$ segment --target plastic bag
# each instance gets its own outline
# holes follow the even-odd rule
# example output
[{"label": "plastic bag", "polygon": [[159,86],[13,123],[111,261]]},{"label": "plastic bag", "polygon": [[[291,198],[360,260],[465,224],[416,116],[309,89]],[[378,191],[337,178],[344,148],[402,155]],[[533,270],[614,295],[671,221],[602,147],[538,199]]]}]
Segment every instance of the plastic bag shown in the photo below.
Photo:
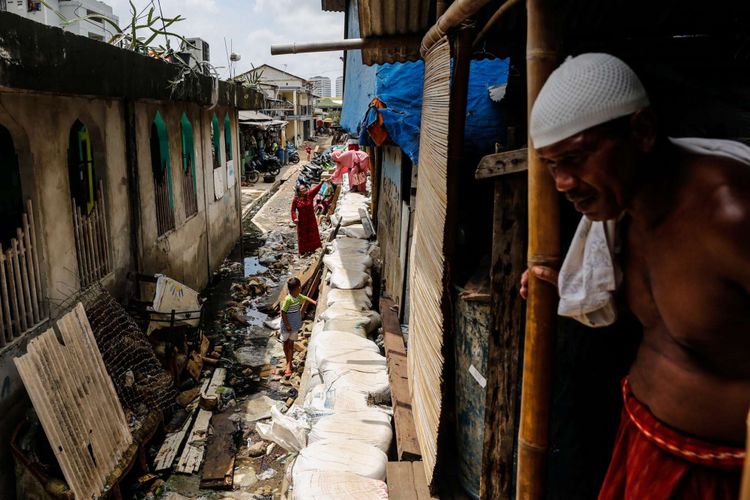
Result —
[{"label": "plastic bag", "polygon": [[349,472],[325,471],[317,471],[313,470],[297,473],[294,479],[293,500],[387,500],[389,497],[386,483],[380,480],[368,478]]},{"label": "plastic bag", "polygon": [[345,412],[362,411],[371,408],[367,402],[367,396],[360,392],[344,388],[339,390],[328,388],[325,384],[321,383],[312,387],[306,396],[304,404],[306,411],[310,412],[313,416],[321,416],[333,414],[339,412]]},{"label": "plastic bag", "polygon": [[276,407],[271,407],[271,423],[265,423],[260,422],[256,423],[256,430],[261,438],[267,441],[271,441],[275,443],[288,451],[298,451],[302,449],[306,446],[309,427],[304,423],[282,414]]},{"label": "plastic bag", "polygon": [[362,442],[347,440],[335,440],[329,439],[319,441],[301,450],[293,469],[293,478],[295,485],[299,474],[312,471],[329,471],[350,472],[361,476],[379,480],[385,480],[386,465],[388,460],[386,454],[374,446]]}]

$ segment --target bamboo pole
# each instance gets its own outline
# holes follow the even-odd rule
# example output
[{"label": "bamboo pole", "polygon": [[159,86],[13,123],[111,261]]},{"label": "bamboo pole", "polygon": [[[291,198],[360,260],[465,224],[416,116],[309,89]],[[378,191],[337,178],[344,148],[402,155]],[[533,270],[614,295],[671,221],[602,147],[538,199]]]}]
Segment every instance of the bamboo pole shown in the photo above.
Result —
[{"label": "bamboo pole", "polygon": [[37,292],[38,299],[40,303],[40,312],[43,317],[46,317],[47,313],[47,305],[44,300],[45,296],[42,286],[42,273],[40,268],[38,252],[38,241],[36,237],[36,234],[33,210],[31,199],[27,199],[27,215],[29,220],[30,234],[30,239],[32,247],[32,255],[34,263]]},{"label": "bamboo pole", "polygon": [[353,50],[372,48],[396,48],[410,46],[416,47],[421,39],[418,35],[391,35],[387,36],[364,38],[357,38],[331,41],[298,43],[271,45],[271,55],[279,55],[330,51]]},{"label": "bamboo pole", "polygon": [[[526,318],[520,423],[518,446],[517,497],[522,500],[543,498],[545,491],[546,463],[548,444],[553,355],[556,324],[557,291],[554,286],[540,281],[531,274],[530,278]],[[530,146],[528,163],[529,199],[528,211],[529,231],[528,266],[543,265],[557,268],[560,258],[558,198],[551,177]],[[527,0],[527,92],[529,112],[542,86],[558,62],[557,41],[549,0]]]},{"label": "bamboo pole", "polygon": [[27,214],[23,214],[22,219],[23,227],[24,243],[27,250],[27,260],[26,258],[28,278],[30,281],[30,286],[35,324],[40,322],[42,318],[42,312],[40,306],[40,299],[38,296],[36,286],[36,271],[34,267],[34,260],[33,255],[34,249],[31,243],[30,228]]},{"label": "bamboo pole", "polygon": [[13,321],[14,317],[11,315],[10,308],[10,300],[8,290],[6,271],[6,260],[5,255],[0,244],[0,291],[2,295],[2,307],[5,319],[6,327],[5,339],[9,342],[13,340]]},{"label": "bamboo pole", "polygon": [[16,231],[18,243],[19,275],[21,282],[26,311],[27,320],[30,328],[37,323],[34,318],[29,282],[29,277],[27,267],[26,249],[24,243],[24,236],[20,227]]},{"label": "bamboo pole", "polygon": [[28,324],[24,297],[22,280],[20,272],[18,242],[14,237],[11,241],[12,269],[13,279],[15,286],[16,295],[19,311],[19,317],[21,328],[18,334],[25,332],[31,325]]},{"label": "bamboo pole", "polygon": [[462,23],[475,14],[483,7],[488,4],[491,0],[455,0],[450,5],[423,37],[420,50],[423,57],[446,33],[450,29],[458,27]]}]

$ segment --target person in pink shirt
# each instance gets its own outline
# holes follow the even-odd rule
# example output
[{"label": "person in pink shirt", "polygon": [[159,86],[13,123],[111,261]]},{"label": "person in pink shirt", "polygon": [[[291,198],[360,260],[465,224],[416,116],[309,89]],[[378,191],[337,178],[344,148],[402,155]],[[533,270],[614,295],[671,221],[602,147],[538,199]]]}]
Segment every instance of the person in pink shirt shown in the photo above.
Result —
[{"label": "person in pink shirt", "polygon": [[336,168],[331,178],[333,182],[338,184],[342,182],[343,174],[348,173],[349,177],[349,186],[351,191],[366,193],[366,186],[367,176],[369,172],[369,155],[363,151],[353,150],[345,151],[334,151],[331,156],[336,163]]}]

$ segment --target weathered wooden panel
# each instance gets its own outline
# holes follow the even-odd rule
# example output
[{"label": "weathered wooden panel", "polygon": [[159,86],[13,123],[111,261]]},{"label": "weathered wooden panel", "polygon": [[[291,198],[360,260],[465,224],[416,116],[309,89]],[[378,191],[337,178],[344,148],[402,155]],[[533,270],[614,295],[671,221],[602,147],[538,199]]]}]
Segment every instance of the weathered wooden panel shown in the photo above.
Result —
[{"label": "weathered wooden panel", "polygon": [[481,499],[509,499],[513,497],[514,453],[517,425],[518,387],[520,349],[524,328],[523,302],[518,293],[518,283],[525,268],[526,230],[527,221],[526,210],[527,188],[526,175],[519,174],[499,179],[495,182],[491,290],[492,321],[489,338],[484,441],[480,495]]},{"label": "weathered wooden panel", "polygon": [[385,291],[398,305],[402,304],[404,271],[401,257],[402,189],[401,182],[402,174],[401,151],[398,147],[390,146],[382,147],[383,155],[380,185],[378,217],[378,241],[382,251],[383,265],[382,276],[385,282]]},{"label": "weathered wooden panel", "polygon": [[76,308],[57,322],[64,344],[60,343],[52,329],[30,341],[25,355],[14,360],[68,485],[78,498],[96,498],[102,494],[108,477],[132,442],[131,434],[111,380],[108,375],[86,316],[83,306],[79,303]]}]

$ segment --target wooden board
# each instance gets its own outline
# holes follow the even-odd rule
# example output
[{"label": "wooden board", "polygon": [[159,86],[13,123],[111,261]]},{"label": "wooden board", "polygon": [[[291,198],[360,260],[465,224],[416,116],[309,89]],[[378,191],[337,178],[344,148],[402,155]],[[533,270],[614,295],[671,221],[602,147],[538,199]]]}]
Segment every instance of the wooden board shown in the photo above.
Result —
[{"label": "wooden board", "polygon": [[[306,269],[305,271],[297,275],[301,283],[303,294],[305,289],[309,284],[322,262],[322,254],[319,259],[314,260]],[[278,312],[281,303],[288,293],[288,290],[286,284],[284,284],[277,298],[271,308],[274,312]]]},{"label": "wooden board", "polygon": [[210,410],[215,409],[218,404],[219,397],[218,390],[224,383],[226,375],[226,369],[222,368],[216,368],[207,386],[205,381],[203,387],[201,390],[200,403],[202,408]]},{"label": "wooden board", "polygon": [[78,303],[76,307],[57,322],[64,345],[59,342],[54,331],[50,329],[29,342],[26,354],[14,360],[25,386],[68,485],[77,498],[95,498],[102,495],[110,477],[132,441],[125,416],[105,367],[82,304]]},{"label": "wooden board", "polygon": [[171,468],[178,453],[184,441],[188,431],[195,418],[197,411],[194,411],[185,421],[181,429],[178,431],[167,435],[154,460],[154,471],[159,471]]},{"label": "wooden board", "polygon": [[205,463],[202,474],[201,487],[215,489],[232,489],[233,485],[234,466],[236,453],[233,442],[233,434],[235,430],[235,424],[230,418],[230,412],[215,415],[213,422],[213,435],[207,447]]},{"label": "wooden board", "polygon": [[434,498],[430,493],[425,477],[423,463],[418,461],[416,462],[387,462],[386,474],[388,490],[388,495],[390,500],[429,500]]},{"label": "wooden board", "polygon": [[181,473],[191,474],[199,470],[202,462],[205,449],[205,441],[208,435],[208,430],[212,415],[210,411],[200,409],[194,424],[191,430],[186,444],[175,470]]},{"label": "wooden board", "polygon": [[527,191],[526,176],[521,175],[495,180],[492,260],[491,281],[491,324],[488,341],[488,354],[483,453],[480,486],[480,498],[485,499],[500,500],[513,498],[512,479],[515,472],[514,450],[518,427],[517,416],[520,348],[524,332],[523,302],[518,293],[518,284],[526,265],[526,244],[527,224],[526,205]]},{"label": "wooden board", "polygon": [[477,179],[484,179],[513,173],[522,172],[527,170],[528,154],[528,150],[525,148],[514,150],[501,152],[485,156],[481,159],[474,176]]},{"label": "wooden board", "polygon": [[380,299],[380,311],[383,324],[385,352],[388,369],[395,430],[397,452],[399,460],[419,460],[421,453],[415,427],[408,382],[406,353],[397,313],[390,308],[395,304],[391,299]]}]

